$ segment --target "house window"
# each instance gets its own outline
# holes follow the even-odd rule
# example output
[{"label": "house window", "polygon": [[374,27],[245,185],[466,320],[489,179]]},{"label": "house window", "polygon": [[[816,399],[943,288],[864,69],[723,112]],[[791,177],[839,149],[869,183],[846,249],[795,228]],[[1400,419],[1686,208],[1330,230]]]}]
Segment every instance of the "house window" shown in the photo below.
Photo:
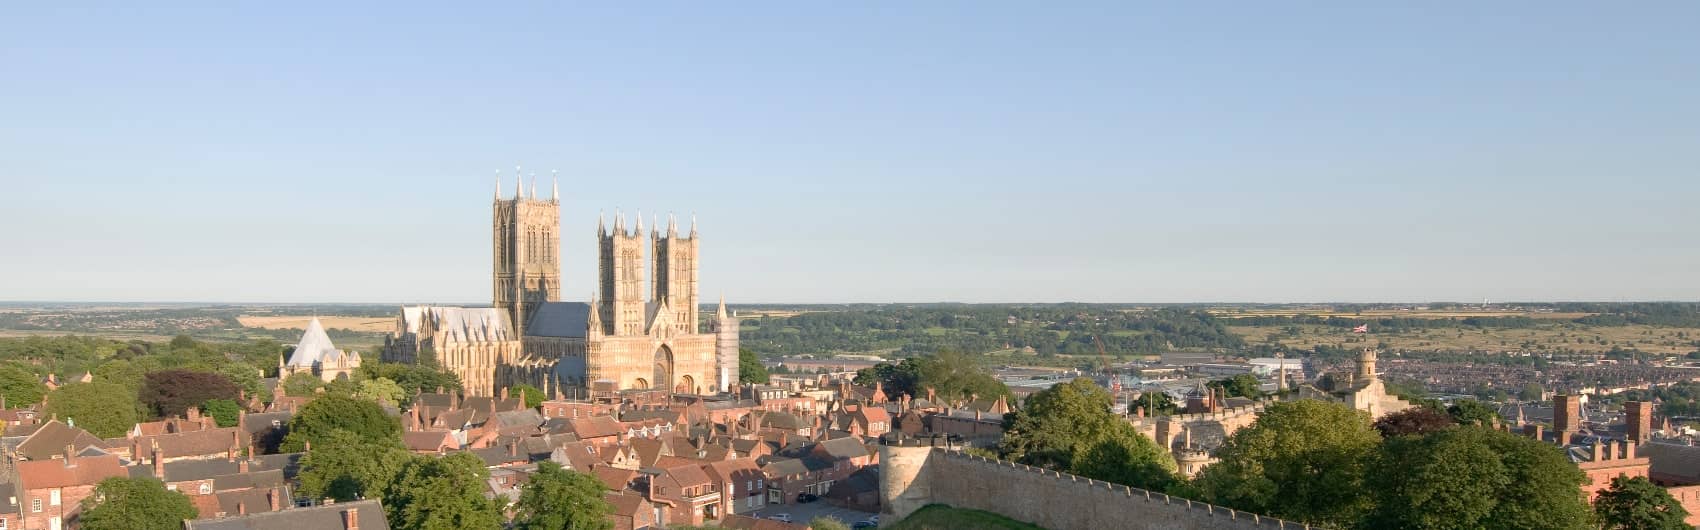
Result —
[{"label": "house window", "polygon": [[746,481],[746,490],[752,490],[755,488],[754,483],[753,481]]},{"label": "house window", "polygon": [[55,488],[50,491],[50,500],[49,504],[52,506],[59,506],[61,503],[61,491],[59,488]]},{"label": "house window", "polygon": [[199,494],[206,495],[212,493],[212,489],[210,484],[202,482],[199,487]]},{"label": "house window", "polygon": [[41,512],[43,509],[43,502],[40,498],[32,499],[31,506],[32,512]]},{"label": "house window", "polygon": [[175,484],[169,484],[168,486],[167,484],[167,489],[171,491],[177,491],[177,485]]}]

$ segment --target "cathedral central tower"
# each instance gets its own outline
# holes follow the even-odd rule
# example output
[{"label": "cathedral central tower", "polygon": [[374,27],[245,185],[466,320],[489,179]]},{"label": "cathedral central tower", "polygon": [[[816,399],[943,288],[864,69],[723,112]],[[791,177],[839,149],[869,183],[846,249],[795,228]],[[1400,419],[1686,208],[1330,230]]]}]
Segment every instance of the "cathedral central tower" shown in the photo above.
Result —
[{"label": "cathedral central tower", "polygon": [[493,306],[507,315],[516,336],[523,336],[526,323],[542,303],[560,301],[559,230],[559,201],[558,182],[553,182],[550,199],[538,199],[536,178],[533,174],[530,196],[525,195],[523,176],[516,180],[516,189],[512,199],[502,199],[499,177],[493,206]]}]

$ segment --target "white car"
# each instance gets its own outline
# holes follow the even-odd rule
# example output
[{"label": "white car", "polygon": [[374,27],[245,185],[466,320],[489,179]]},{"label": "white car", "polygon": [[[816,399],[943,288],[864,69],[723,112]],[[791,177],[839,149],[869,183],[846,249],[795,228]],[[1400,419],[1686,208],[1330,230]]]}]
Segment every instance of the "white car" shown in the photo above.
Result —
[{"label": "white car", "polygon": [[790,514],[786,513],[779,513],[777,514],[773,514],[766,517],[769,519],[788,523],[792,522],[792,518]]}]

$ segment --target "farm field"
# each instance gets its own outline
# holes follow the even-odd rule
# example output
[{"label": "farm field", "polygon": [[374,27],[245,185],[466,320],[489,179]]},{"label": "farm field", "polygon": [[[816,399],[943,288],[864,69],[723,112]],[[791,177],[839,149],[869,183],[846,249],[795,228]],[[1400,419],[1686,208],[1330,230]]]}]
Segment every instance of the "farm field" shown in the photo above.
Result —
[{"label": "farm field", "polygon": [[1342,328],[1315,325],[1279,326],[1237,326],[1229,318],[1227,330],[1242,337],[1250,344],[1275,342],[1297,349],[1308,349],[1320,344],[1335,345],[1386,343],[1388,349],[1415,351],[1532,351],[1594,353],[1609,351],[1614,348],[1633,349],[1660,354],[1683,355],[1700,349],[1694,342],[1700,338],[1700,328],[1660,327],[1641,325],[1611,326],[1588,326],[1566,322],[1558,322],[1534,328],[1512,329],[1469,329],[1447,328],[1412,330],[1394,333],[1376,332],[1373,325],[1369,334],[1354,334]]},{"label": "farm field", "polygon": [[[384,333],[395,329],[395,317],[317,316],[326,328],[346,329],[358,332]],[[241,315],[236,318],[244,327],[267,329],[304,329],[314,315]]]}]

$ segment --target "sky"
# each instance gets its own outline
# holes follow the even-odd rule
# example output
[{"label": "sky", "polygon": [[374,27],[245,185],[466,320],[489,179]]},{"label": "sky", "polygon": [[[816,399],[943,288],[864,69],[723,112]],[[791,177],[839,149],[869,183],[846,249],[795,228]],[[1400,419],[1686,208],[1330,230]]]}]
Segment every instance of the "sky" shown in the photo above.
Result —
[{"label": "sky", "polygon": [[15,4],[0,8],[0,300],[101,301],[488,303],[493,177],[511,194],[516,168],[560,178],[564,299],[587,300],[596,274],[593,234],[599,214],[696,216],[700,224],[702,297],[738,303],[936,302],[1172,302],[1700,300],[1700,36],[1700,2],[937,2],[892,2],[397,3],[289,2]]}]

